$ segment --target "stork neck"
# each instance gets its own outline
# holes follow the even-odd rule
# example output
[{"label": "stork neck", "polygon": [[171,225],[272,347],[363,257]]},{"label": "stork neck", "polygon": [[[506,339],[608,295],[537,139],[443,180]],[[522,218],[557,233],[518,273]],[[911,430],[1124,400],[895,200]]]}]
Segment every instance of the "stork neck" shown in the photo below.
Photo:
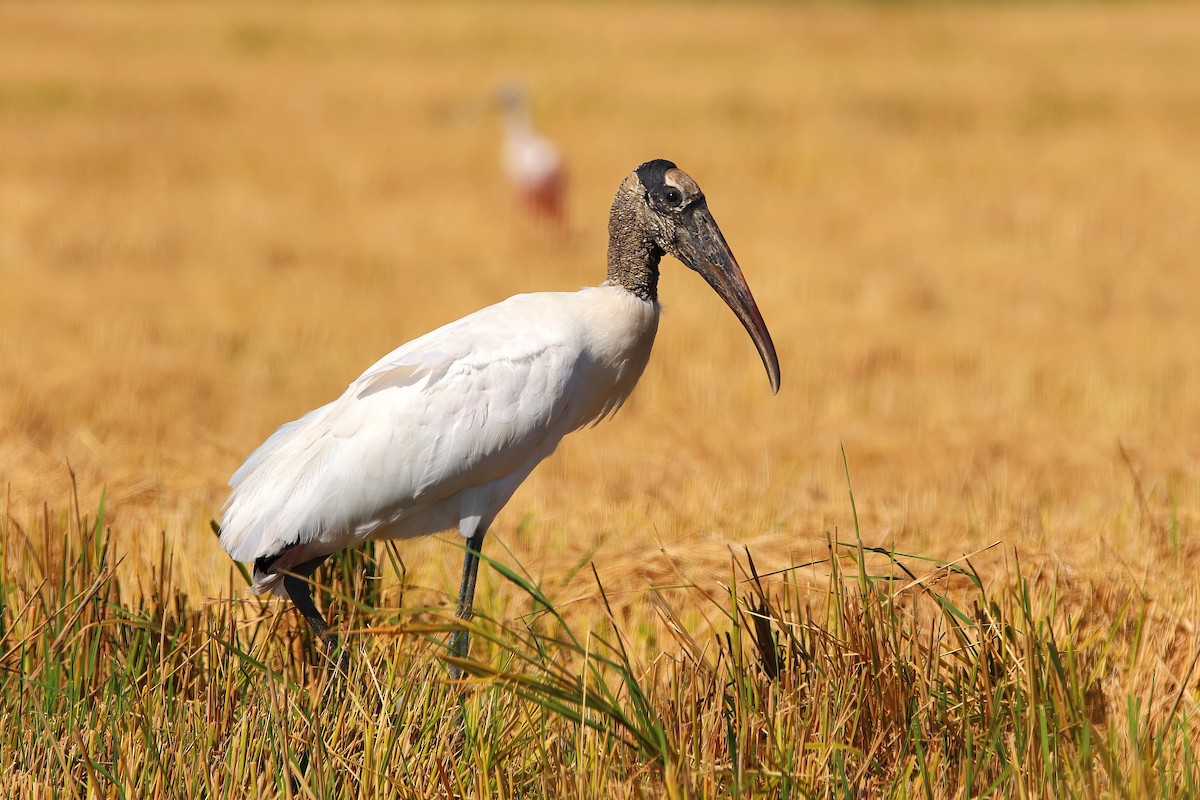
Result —
[{"label": "stork neck", "polygon": [[507,135],[512,138],[527,138],[533,131],[532,121],[528,110],[523,104],[507,106],[504,113],[504,122]]},{"label": "stork neck", "polygon": [[660,261],[664,253],[655,242],[653,235],[637,211],[636,187],[626,182],[618,193],[611,209],[609,225],[608,264],[607,283],[619,285],[641,299],[652,302],[656,300]]}]

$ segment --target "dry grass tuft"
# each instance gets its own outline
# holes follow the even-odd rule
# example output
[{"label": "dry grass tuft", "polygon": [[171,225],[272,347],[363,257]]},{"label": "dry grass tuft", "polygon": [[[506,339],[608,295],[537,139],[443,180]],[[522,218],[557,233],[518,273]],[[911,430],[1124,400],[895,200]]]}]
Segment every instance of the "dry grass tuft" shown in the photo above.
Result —
[{"label": "dry grass tuft", "polygon": [[[12,794],[224,796],[673,796],[1071,796],[1191,794],[1200,778],[1191,743],[1198,730],[1188,690],[1197,658],[1167,649],[1147,601],[1112,588],[1071,609],[1019,570],[1010,581],[988,588],[968,560],[952,564],[829,540],[818,591],[803,585],[793,569],[763,575],[749,552],[733,557],[722,594],[691,584],[653,590],[654,615],[622,623],[596,571],[587,600],[601,615],[557,605],[540,585],[498,561],[490,565],[528,612],[504,621],[481,616],[471,623],[476,660],[446,656],[443,637],[458,626],[445,602],[422,607],[406,595],[388,603],[379,576],[385,563],[400,571],[398,586],[409,589],[392,547],[347,554],[335,564],[326,593],[342,611],[350,655],[342,671],[324,659],[303,623],[260,602],[198,602],[179,587],[168,564],[150,575],[150,590],[128,591],[117,581],[102,506],[93,520],[73,512],[5,526],[0,628],[0,715],[24,724],[4,728],[0,741]],[[474,679],[460,685],[445,679],[444,662],[462,666]],[[697,608],[711,618],[699,625],[688,617]],[[1127,689],[1143,682],[1151,684],[1144,697]]]}]

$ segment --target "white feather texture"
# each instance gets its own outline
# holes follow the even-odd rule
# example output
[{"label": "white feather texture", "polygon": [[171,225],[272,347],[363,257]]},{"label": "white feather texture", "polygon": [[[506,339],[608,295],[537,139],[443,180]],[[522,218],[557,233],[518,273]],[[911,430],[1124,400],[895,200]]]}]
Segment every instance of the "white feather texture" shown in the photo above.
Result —
[{"label": "white feather texture", "polygon": [[[403,345],[369,368],[336,400],[280,428],[247,458],[230,480],[232,492],[223,509],[221,544],[235,560],[249,562],[288,550],[284,568],[376,538],[412,537],[457,528],[467,537],[491,521],[535,466],[553,452],[563,435],[614,412],[627,397],[645,367],[658,325],[659,304],[641,300],[621,287],[606,285],[574,292],[519,295],[479,311]],[[258,591],[276,588],[279,576],[259,576]]]}]

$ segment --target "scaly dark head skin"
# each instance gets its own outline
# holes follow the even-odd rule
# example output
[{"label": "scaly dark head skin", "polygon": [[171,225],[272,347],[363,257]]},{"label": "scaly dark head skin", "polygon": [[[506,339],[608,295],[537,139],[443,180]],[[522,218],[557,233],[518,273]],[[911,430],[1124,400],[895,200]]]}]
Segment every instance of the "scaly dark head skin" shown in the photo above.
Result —
[{"label": "scaly dark head skin", "polygon": [[660,260],[664,253],[669,253],[702,276],[735,313],[753,340],[767,371],[773,392],[779,392],[780,368],[773,342],[738,264],[708,208],[705,196],[696,182],[672,162],[658,159],[642,164],[624,180],[613,202],[609,224],[608,279],[647,301],[656,299]]}]

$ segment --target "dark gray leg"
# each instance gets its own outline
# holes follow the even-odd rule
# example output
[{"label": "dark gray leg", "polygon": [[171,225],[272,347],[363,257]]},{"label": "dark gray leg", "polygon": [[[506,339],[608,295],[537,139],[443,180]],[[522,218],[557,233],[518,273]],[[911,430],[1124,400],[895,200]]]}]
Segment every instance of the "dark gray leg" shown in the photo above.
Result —
[{"label": "dark gray leg", "polygon": [[304,617],[315,634],[322,639],[327,649],[332,653],[337,647],[337,636],[330,632],[328,624],[313,602],[310,583],[308,579],[329,556],[324,555],[303,563],[290,570],[293,574],[284,577],[283,584],[286,593]]},{"label": "dark gray leg", "polygon": [[[473,602],[482,543],[487,529],[481,528],[467,541],[456,617],[466,623],[473,618]],[[455,631],[450,638],[449,647],[451,655],[461,658],[466,658],[469,652],[469,634],[465,631]],[[456,680],[463,677],[463,671],[455,666],[451,666],[449,672],[452,679]]]}]

